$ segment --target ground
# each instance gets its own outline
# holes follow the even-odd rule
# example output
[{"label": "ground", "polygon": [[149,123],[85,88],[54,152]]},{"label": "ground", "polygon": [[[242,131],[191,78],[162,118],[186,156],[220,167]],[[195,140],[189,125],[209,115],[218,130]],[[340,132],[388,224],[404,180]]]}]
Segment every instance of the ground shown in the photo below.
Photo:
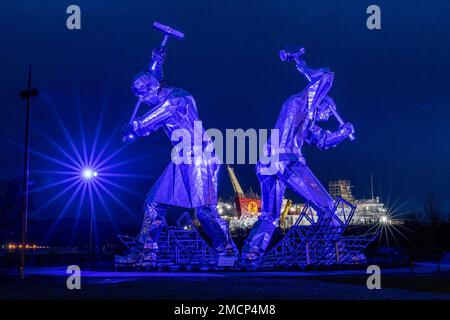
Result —
[{"label": "ground", "polygon": [[295,300],[318,299],[415,299],[450,300],[450,265],[442,265],[439,273],[434,264],[421,264],[415,267],[414,274],[407,268],[390,269],[382,270],[381,290],[368,290],[366,286],[367,275],[364,270],[289,272],[279,272],[171,273],[92,271],[82,271],[82,290],[68,290],[66,286],[67,275],[64,267],[40,268],[28,269],[28,277],[21,282],[10,269],[0,280],[0,299],[152,299],[172,299],[185,300],[208,299],[262,299],[273,300],[284,299]]}]

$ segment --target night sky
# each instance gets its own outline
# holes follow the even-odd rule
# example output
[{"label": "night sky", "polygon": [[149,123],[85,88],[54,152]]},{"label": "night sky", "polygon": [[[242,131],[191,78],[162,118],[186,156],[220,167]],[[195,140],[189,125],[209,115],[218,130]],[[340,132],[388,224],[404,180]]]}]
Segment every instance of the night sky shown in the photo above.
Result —
[{"label": "night sky", "polygon": [[[398,198],[396,206],[406,201],[405,210],[420,207],[425,193],[432,192],[444,207],[450,207],[450,18],[450,2],[445,0],[391,1],[313,0],[245,1],[91,1],[16,1],[3,2],[0,12],[0,68],[1,152],[0,165],[2,178],[20,177],[22,172],[25,107],[17,93],[25,87],[27,65],[32,62],[34,86],[40,90],[40,96],[33,101],[31,148],[56,158],[65,158],[42,136],[41,131],[62,145],[67,147],[67,141],[61,131],[52,103],[77,144],[82,143],[78,113],[81,109],[87,143],[90,148],[103,105],[105,113],[99,141],[105,141],[114,134],[109,153],[123,145],[117,130],[130,116],[135,100],[130,90],[131,81],[135,74],[146,69],[153,47],[161,41],[161,34],[151,27],[153,21],[159,21],[185,31],[184,41],[170,41],[165,67],[166,80],[191,92],[196,99],[200,117],[207,128],[272,128],[284,99],[306,87],[306,82],[291,63],[281,63],[277,52],[287,44],[299,44],[306,48],[305,60],[313,67],[327,66],[336,73],[331,95],[344,119],[355,124],[357,139],[354,143],[346,141],[333,150],[324,152],[306,146],[304,151],[308,164],[325,185],[329,179],[343,178],[352,180],[357,197],[370,196],[370,172],[374,177],[376,194],[392,204]],[[126,178],[117,182],[141,195],[137,196],[115,190],[122,201],[139,216],[144,195],[169,162],[171,145],[164,131],[130,145],[116,157],[118,161],[147,156],[119,168],[122,173],[146,175],[147,178]],[[31,179],[37,188],[58,178],[48,174],[40,174],[38,170],[55,169],[57,165],[33,154],[31,160]],[[235,169],[244,189],[260,190],[252,165],[243,165]],[[366,7],[371,4],[380,5],[382,15],[382,29],[371,31],[366,28]],[[81,30],[67,30],[66,25],[66,7],[75,3],[81,7]],[[220,195],[225,197],[233,195],[230,183],[224,167],[220,176]],[[65,201],[63,197],[39,215],[48,218],[55,217]],[[59,190],[51,189],[33,196],[34,207],[38,207]],[[122,219],[121,207],[114,209],[114,219]]]}]

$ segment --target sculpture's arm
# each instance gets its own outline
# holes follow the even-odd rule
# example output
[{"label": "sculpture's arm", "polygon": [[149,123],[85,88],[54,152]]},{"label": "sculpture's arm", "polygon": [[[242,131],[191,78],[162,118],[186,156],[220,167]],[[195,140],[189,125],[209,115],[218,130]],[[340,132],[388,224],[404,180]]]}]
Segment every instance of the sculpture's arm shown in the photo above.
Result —
[{"label": "sculpture's arm", "polygon": [[164,80],[163,79],[163,66],[166,54],[166,48],[163,46],[159,46],[154,49],[152,53],[152,58],[149,66],[150,72],[160,81]]},{"label": "sculpture's arm", "polygon": [[328,76],[332,76],[335,74],[328,68],[324,68],[314,69],[310,68],[304,60],[299,60],[296,65],[296,67],[299,72],[304,75],[309,82],[313,82],[318,78],[324,75]]},{"label": "sculpture's arm", "polygon": [[148,112],[142,116],[133,121],[132,125],[132,129],[134,133],[138,136],[147,136],[162,127],[170,118],[175,110],[177,106],[169,100],[165,100],[165,101],[161,103]]},{"label": "sculpture's arm", "polygon": [[296,66],[298,71],[304,75],[307,79],[309,83],[305,90],[307,97],[307,103],[309,110],[313,110],[325,97],[331,89],[334,77],[334,73],[327,68],[312,69],[308,67],[305,61],[299,60]]},{"label": "sculpture's arm", "polygon": [[349,123],[340,126],[339,130],[332,132],[328,130],[325,130],[316,125],[315,125],[310,129],[309,134],[306,140],[310,145],[315,145],[321,150],[326,150],[334,147],[345,139],[354,132],[353,126]]}]

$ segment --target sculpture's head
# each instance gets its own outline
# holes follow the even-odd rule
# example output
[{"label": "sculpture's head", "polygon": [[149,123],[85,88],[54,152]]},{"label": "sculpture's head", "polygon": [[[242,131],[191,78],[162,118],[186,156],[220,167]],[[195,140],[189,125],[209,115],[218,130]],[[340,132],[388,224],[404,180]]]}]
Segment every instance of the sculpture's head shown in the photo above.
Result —
[{"label": "sculpture's head", "polygon": [[132,88],[131,88],[133,92],[141,101],[146,103],[150,105],[154,105],[159,104],[160,100],[158,96],[161,86],[160,82],[158,80],[155,76],[150,73],[146,72],[142,72],[135,77],[133,81]]}]

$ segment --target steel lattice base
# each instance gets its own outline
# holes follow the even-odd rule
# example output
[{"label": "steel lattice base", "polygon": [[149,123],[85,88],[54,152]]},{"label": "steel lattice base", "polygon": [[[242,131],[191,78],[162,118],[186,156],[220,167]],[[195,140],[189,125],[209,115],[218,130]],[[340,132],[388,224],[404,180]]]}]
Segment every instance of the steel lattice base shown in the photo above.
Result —
[{"label": "steel lattice base", "polygon": [[177,226],[168,226],[167,222],[162,218],[164,224],[157,242],[158,247],[155,253],[144,253],[143,246],[138,242],[136,238],[120,235],[118,237],[130,250],[133,258],[125,262],[120,257],[116,256],[116,266],[125,265],[135,267],[156,267],[156,268],[176,266],[216,266],[219,258],[215,252],[207,243],[200,234],[190,218],[189,214],[186,211],[177,221]]},{"label": "steel lattice base", "polygon": [[[295,267],[304,268],[308,266],[363,263],[362,252],[376,237],[376,233],[348,236],[343,235],[351,220],[355,211],[356,207],[341,198],[336,198],[333,212],[335,217],[339,217],[338,221],[331,216],[318,218],[311,207],[306,205],[296,222],[289,230],[282,240],[278,243],[261,258],[253,261],[242,261],[239,268],[261,270]],[[125,261],[122,257],[116,257],[116,265],[125,265],[135,267],[153,267],[157,268],[166,267],[195,266],[213,268],[224,265],[236,269],[235,262],[229,263],[235,257],[220,257],[208,244],[203,238],[192,221],[188,213],[184,213],[178,220],[176,226],[168,226],[166,221],[162,219],[164,224],[157,242],[158,248],[154,253],[144,253],[143,247],[136,238],[119,235],[120,240],[130,249],[131,258]]]},{"label": "steel lattice base", "polygon": [[338,224],[332,216],[317,218],[314,211],[310,206],[306,205],[296,222],[289,230],[283,239],[260,259],[251,263],[255,269],[268,269],[282,267],[298,267],[303,268],[309,265],[320,265],[349,264],[360,263],[363,249],[367,247],[376,237],[376,233],[357,235],[359,236],[343,236],[344,232],[348,226],[354,214],[356,207],[341,198],[337,198],[335,204],[333,212],[339,219]]}]

